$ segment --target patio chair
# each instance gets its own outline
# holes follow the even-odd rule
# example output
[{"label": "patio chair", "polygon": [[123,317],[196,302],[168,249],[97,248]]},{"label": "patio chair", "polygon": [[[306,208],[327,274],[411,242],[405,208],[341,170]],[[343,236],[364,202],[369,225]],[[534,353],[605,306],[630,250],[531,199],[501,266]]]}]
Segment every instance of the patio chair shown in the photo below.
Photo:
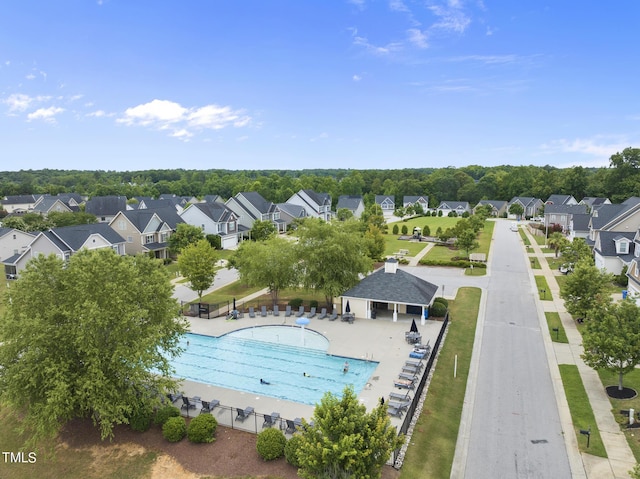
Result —
[{"label": "patio chair", "polygon": [[403,372],[399,374],[399,378],[403,379],[407,379],[413,381],[417,380],[418,379],[417,374],[413,373],[407,373]]},{"label": "patio chair", "polygon": [[424,366],[424,364],[422,360],[418,361],[408,360],[405,363],[406,366],[410,365],[415,367],[419,370],[421,370]]},{"label": "patio chair", "polygon": [[389,395],[389,399],[391,400],[404,401],[411,401],[411,397],[408,392],[404,393],[404,394],[393,392],[392,391]]},{"label": "patio chair", "polygon": [[396,417],[401,418],[403,414],[402,410],[399,409],[388,405],[387,412],[388,415]]},{"label": "patio chair", "polygon": [[180,393],[167,393],[167,398],[172,402],[170,403],[174,403],[182,398],[184,396]]},{"label": "patio chair", "polygon": [[405,364],[402,368],[403,372],[412,374],[416,375],[420,370],[417,366]]},{"label": "patio chair", "polygon": [[402,389],[413,389],[415,386],[414,381],[406,379],[399,379],[401,378],[394,380],[394,383],[395,387]]},{"label": "patio chair", "polygon": [[312,318],[316,316],[316,307],[311,307],[310,311],[307,317],[310,318]]},{"label": "patio chair", "polygon": [[247,407],[243,409],[237,407],[237,415],[235,419],[237,421],[243,422],[246,419],[254,412],[254,408],[252,407]]},{"label": "patio chair", "polygon": [[274,305],[273,310],[273,315],[275,316],[279,316],[279,309],[278,305]]},{"label": "patio chair", "polygon": [[267,308],[266,306],[262,306],[261,309],[261,317],[267,317]]},{"label": "patio chair", "polygon": [[278,420],[280,416],[280,414],[276,412],[274,412],[270,414],[271,415],[265,414],[263,415],[264,419],[263,426],[262,425],[263,428],[267,427],[271,427],[275,425]]},{"label": "patio chair", "polygon": [[304,310],[304,306],[302,305],[299,307],[299,311],[296,313],[296,317],[301,317],[303,316],[305,311]]},{"label": "patio chair", "polygon": [[286,308],[285,313],[285,317],[290,317],[292,314],[292,310],[290,305],[287,305]]},{"label": "patio chair", "polygon": [[200,413],[200,414],[205,413],[209,413],[216,407],[220,404],[219,400],[215,399],[214,399],[210,401],[201,401],[202,407]]},{"label": "patio chair", "polygon": [[249,317],[251,318],[255,318],[256,316],[255,317],[255,312],[254,307],[249,307]]},{"label": "patio chair", "polygon": [[330,316],[329,317],[329,321],[335,321],[337,318],[338,314],[336,309],[334,308]]},{"label": "patio chair", "polygon": [[411,401],[389,401],[388,403],[388,407],[391,408],[395,408],[401,411],[406,409],[411,405]]},{"label": "patio chair", "polygon": [[293,420],[288,420],[287,418],[286,423],[285,435],[286,434],[294,434],[296,431],[296,426]]},{"label": "patio chair", "polygon": [[317,319],[321,319],[320,320],[324,319],[328,316],[327,314],[327,310],[326,308],[322,308],[320,314]]},{"label": "patio chair", "polygon": [[196,409],[196,402],[200,400],[200,397],[195,396],[190,399],[186,396],[182,396],[182,399],[183,403],[180,410],[185,409],[187,410],[187,415],[189,415],[189,410],[192,409]]}]

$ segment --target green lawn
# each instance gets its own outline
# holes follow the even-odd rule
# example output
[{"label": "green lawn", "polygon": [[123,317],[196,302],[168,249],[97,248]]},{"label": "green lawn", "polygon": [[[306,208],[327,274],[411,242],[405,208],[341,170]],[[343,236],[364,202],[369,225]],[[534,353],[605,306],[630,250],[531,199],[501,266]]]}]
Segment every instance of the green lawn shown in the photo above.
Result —
[{"label": "green lawn", "polygon": [[551,301],[553,298],[548,285],[544,276],[534,276],[536,283],[537,289],[539,293],[539,298],[542,300],[547,300]]},{"label": "green lawn", "polygon": [[403,224],[407,226],[408,234],[412,234],[414,226],[420,227],[424,235],[424,229],[425,225],[429,226],[431,236],[435,236],[438,226],[444,230],[448,228],[453,227],[461,217],[441,217],[433,216],[427,217],[423,217],[412,218],[405,221],[401,221],[389,224],[389,235],[392,232],[393,226],[397,224],[401,232]]},{"label": "green lawn", "polygon": [[406,256],[413,257],[425,248],[429,243],[423,242],[413,242],[406,240],[399,240],[397,235],[388,234],[384,236],[386,245],[384,255],[387,256],[391,256],[398,252],[401,249],[405,249],[409,251],[409,254]]},{"label": "green lawn", "polygon": [[[452,246],[436,244],[426,255],[424,259],[432,261],[450,261],[453,257],[460,256],[466,256],[465,252],[459,250]],[[495,225],[495,222],[487,221],[483,230],[480,231],[478,239],[479,248],[473,251],[473,253],[484,253],[488,256],[491,243],[491,239]]]},{"label": "green lawn", "polygon": [[[608,457],[597,427],[591,406],[579,373],[576,365],[559,365],[560,372],[572,419],[572,420],[580,451],[585,452],[600,457]],[[580,434],[580,430],[586,430],[591,428],[590,444],[587,450],[587,436]]]},{"label": "green lawn", "polygon": [[[448,478],[451,472],[469,370],[481,293],[479,288],[460,288],[455,300],[450,303],[451,322],[429,388],[421,414],[417,421],[400,475],[400,479],[429,478]],[[453,379],[452,374],[456,354],[457,356],[457,377]]]},{"label": "green lawn", "polygon": [[214,291],[207,295],[203,296],[202,301],[204,303],[215,304],[229,302],[233,300],[233,298],[240,299],[263,289],[262,287],[250,287],[237,281]]},{"label": "green lawn", "polygon": [[530,258],[530,261],[532,269],[541,269],[541,266],[539,261],[537,257],[534,257]]},{"label": "green lawn", "polygon": [[[555,312],[545,312],[545,315],[552,341],[560,343],[568,343],[568,341],[565,330],[560,319],[559,313]],[[553,331],[554,327],[558,329],[558,331]]]}]

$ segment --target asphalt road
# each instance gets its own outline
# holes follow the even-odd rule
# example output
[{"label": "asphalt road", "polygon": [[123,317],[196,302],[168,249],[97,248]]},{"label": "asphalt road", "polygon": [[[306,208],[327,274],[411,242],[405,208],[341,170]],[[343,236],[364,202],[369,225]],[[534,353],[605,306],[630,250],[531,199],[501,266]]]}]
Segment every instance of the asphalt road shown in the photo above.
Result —
[{"label": "asphalt road", "polygon": [[523,253],[518,233],[509,230],[510,222],[496,221],[486,295],[486,310],[481,332],[482,338],[466,458],[465,477],[470,479],[483,478],[571,478],[570,468],[543,342],[534,296],[537,291],[531,280],[526,257]]}]

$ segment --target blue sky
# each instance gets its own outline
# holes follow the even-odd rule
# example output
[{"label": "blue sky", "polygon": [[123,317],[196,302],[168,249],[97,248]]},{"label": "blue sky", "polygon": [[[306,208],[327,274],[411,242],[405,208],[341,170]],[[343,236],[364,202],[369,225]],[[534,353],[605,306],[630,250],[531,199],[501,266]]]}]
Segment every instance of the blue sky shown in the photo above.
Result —
[{"label": "blue sky", "polygon": [[640,147],[640,43],[633,21],[640,13],[640,2],[553,1],[373,0],[231,0],[225,1],[37,0],[5,2],[0,10],[0,171],[38,168],[124,170],[163,168],[209,169],[406,168],[510,164],[607,166],[610,155],[629,146]]}]

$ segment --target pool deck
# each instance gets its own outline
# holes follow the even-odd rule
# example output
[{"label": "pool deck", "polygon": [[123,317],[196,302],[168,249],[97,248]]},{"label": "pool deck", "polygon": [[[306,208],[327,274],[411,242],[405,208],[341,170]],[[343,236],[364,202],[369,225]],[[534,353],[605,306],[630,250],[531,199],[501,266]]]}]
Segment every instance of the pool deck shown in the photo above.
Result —
[{"label": "pool deck", "polygon": [[[390,391],[403,392],[408,390],[394,388],[394,381],[398,377],[413,348],[405,339],[405,332],[409,331],[413,316],[405,316],[394,322],[390,319],[358,319],[352,324],[338,320],[334,321],[311,319],[306,328],[322,333],[329,341],[329,354],[380,362],[366,385],[359,395],[359,401],[370,410],[376,406],[381,396],[387,400]],[[304,418],[308,420],[313,415],[314,406],[205,384],[192,381],[183,381],[181,391],[188,397],[198,396],[205,400],[218,399],[222,405],[212,411],[220,424],[254,432],[262,429],[262,414],[279,413],[282,419]],[[273,316],[250,318],[246,317],[233,321],[228,321],[218,318],[214,319],[188,318],[190,325],[190,332],[203,335],[220,336],[239,329],[267,325],[295,325],[296,316],[285,318],[282,312],[279,316]],[[443,323],[439,321],[427,320],[423,326],[416,317],[418,329],[422,336],[422,342],[434,345]],[[242,422],[235,422],[235,408],[253,407],[257,416]],[[392,424],[399,427],[403,418],[392,417]],[[189,414],[193,416],[199,413],[200,403],[196,410],[192,409]],[[181,403],[175,402],[176,406],[180,407]]]}]

